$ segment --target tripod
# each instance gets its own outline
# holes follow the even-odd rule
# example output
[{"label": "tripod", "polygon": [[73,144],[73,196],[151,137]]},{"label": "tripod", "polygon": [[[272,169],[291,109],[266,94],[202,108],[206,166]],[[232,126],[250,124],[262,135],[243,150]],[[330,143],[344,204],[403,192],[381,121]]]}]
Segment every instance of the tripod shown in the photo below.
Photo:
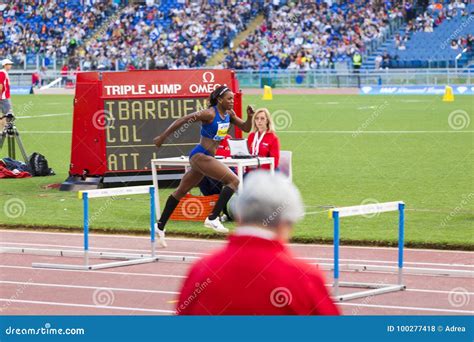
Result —
[{"label": "tripod", "polygon": [[7,140],[8,150],[8,157],[15,160],[16,158],[16,150],[15,141],[19,148],[26,164],[28,162],[28,158],[21,139],[20,134],[14,123],[15,119],[14,115],[10,112],[0,118],[1,119],[6,118],[6,125],[1,133],[0,138],[0,151],[2,150],[5,139]]}]

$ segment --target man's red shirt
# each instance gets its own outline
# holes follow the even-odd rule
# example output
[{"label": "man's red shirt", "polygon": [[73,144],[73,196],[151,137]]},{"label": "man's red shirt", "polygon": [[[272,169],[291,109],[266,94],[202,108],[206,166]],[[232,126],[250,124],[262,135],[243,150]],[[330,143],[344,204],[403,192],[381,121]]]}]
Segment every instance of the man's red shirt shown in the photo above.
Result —
[{"label": "man's red shirt", "polygon": [[178,314],[185,315],[339,315],[339,310],[332,301],[326,288],[323,276],[317,268],[295,258],[281,242],[255,236],[243,235],[232,235],[224,248],[196,263],[192,268],[183,285],[176,309]]}]

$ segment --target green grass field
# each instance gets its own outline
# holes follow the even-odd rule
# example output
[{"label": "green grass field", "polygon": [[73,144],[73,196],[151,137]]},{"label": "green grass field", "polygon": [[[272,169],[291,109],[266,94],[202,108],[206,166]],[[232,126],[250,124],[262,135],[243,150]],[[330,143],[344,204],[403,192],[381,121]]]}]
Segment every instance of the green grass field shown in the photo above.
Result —
[{"label": "green grass field", "polygon": [[[245,105],[266,106],[275,113],[282,149],[293,151],[293,169],[295,182],[302,192],[307,214],[302,222],[297,224],[294,233],[294,241],[332,241],[332,221],[328,218],[326,206],[344,206],[365,203],[404,200],[407,206],[406,219],[406,237],[408,246],[473,249],[474,196],[473,137],[473,119],[474,97],[458,96],[454,103],[443,103],[439,97],[423,96],[366,96],[278,95],[271,101],[262,101],[258,96],[244,96]],[[17,96],[13,98],[15,112],[18,117],[17,124],[28,152],[44,153],[58,175],[51,177],[0,180],[0,225],[40,227],[45,226],[80,228],[82,223],[82,205],[76,194],[45,188],[50,183],[60,183],[67,178],[70,153],[73,96],[50,96]],[[115,200],[97,199],[91,203],[91,226],[97,229],[144,232],[148,230],[148,198],[144,195]],[[341,240],[350,243],[391,245],[397,240],[397,213],[384,213],[372,218],[360,217],[342,219]],[[170,222],[167,228],[169,233],[193,234],[203,236],[214,236],[199,223]],[[163,190],[161,194],[162,202],[171,190]],[[7,154],[4,146],[1,157]]]}]

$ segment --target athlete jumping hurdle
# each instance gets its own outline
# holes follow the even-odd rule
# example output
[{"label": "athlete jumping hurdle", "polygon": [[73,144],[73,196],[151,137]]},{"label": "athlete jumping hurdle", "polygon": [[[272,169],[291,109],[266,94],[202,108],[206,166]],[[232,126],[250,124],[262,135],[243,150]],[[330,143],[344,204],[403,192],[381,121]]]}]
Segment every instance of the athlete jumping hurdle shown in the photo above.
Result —
[{"label": "athlete jumping hurdle", "polygon": [[252,117],[255,111],[251,106],[247,106],[247,118],[245,122],[237,116],[233,109],[234,103],[234,94],[227,86],[219,86],[210,94],[209,103],[209,108],[193,113],[176,120],[160,135],[154,139],[155,146],[160,147],[168,136],[186,124],[190,124],[198,121],[202,123],[200,142],[191,152],[189,157],[191,168],[182,178],[178,187],[168,198],[157,224],[157,231],[159,243],[162,247],[166,247],[165,234],[165,226],[169,218],[178,204],[180,199],[186,195],[192,188],[198,185],[205,175],[220,181],[224,184],[212,213],[206,219],[203,225],[220,233],[228,233],[228,229],[223,226],[219,219],[220,213],[239,186],[239,179],[229,168],[214,158],[215,153],[220,141],[224,139],[228,132],[231,124],[233,124],[245,132],[250,132],[252,125]]}]

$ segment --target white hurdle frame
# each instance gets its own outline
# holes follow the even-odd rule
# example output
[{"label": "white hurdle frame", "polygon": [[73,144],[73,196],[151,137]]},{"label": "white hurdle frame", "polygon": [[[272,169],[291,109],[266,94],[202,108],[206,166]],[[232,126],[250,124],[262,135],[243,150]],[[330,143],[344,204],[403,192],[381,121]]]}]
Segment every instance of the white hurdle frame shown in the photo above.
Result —
[{"label": "white hurdle frame", "polygon": [[[69,250],[53,250],[45,251],[45,255],[50,255],[75,257],[82,256],[84,261],[82,265],[43,263],[32,263],[32,267],[37,268],[62,269],[75,270],[94,270],[117,267],[141,264],[162,261],[183,262],[196,260],[196,257],[183,256],[177,255],[156,255],[155,232],[156,213],[155,210],[155,190],[154,186],[134,186],[129,187],[98,189],[82,191],[78,191],[78,197],[83,201],[83,231],[84,239],[82,252]],[[92,252],[89,251],[89,198],[111,197],[129,195],[146,194],[147,192],[150,196],[150,255],[143,254]],[[118,259],[123,259],[120,261],[109,262],[97,264],[90,264],[89,258]]]},{"label": "white hurdle frame", "polygon": [[[333,284],[334,290],[334,297],[336,301],[344,301],[371,296],[392,292],[401,291],[407,289],[403,282],[403,259],[404,237],[404,211],[405,205],[403,201],[397,201],[395,202],[389,202],[372,204],[355,206],[336,208],[329,211],[329,216],[333,219],[334,229],[334,264],[333,268],[334,280]],[[372,283],[342,282],[339,281],[339,272],[340,222],[340,217],[346,217],[393,211],[399,211],[398,260],[398,284],[382,284]],[[339,287],[345,287],[364,288],[368,290],[343,295],[339,295]]]}]

